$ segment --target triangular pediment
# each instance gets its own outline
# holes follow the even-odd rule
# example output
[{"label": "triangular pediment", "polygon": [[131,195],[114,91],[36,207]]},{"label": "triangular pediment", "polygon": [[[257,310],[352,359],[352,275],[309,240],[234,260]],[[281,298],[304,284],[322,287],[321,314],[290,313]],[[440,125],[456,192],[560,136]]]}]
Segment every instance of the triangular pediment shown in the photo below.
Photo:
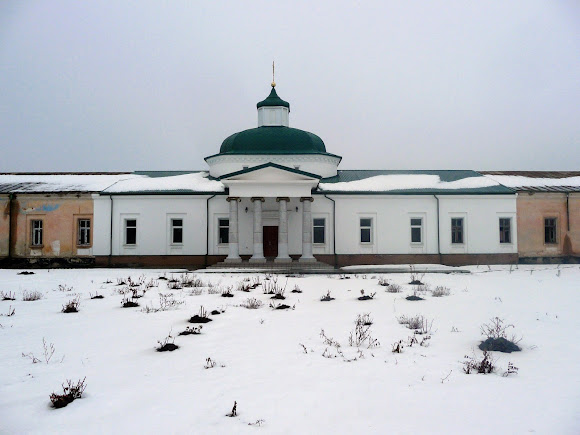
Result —
[{"label": "triangular pediment", "polygon": [[223,175],[219,180],[226,181],[253,181],[257,182],[268,181],[284,182],[307,181],[318,181],[321,177],[318,175],[280,165],[273,163],[267,163],[265,164],[249,168]]}]

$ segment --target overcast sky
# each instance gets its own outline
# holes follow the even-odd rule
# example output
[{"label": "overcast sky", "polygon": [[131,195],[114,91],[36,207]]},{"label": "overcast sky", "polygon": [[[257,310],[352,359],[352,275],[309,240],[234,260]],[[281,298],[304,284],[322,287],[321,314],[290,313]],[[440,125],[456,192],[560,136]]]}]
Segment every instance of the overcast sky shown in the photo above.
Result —
[{"label": "overcast sky", "polygon": [[257,126],[256,104],[270,93],[271,63],[275,59],[277,94],[291,104],[290,126],[319,134],[329,152],[343,156],[341,169],[381,169],[580,170],[580,3],[576,1],[325,1],[119,1],[39,1],[1,0],[0,9],[0,171],[87,171],[207,169],[203,158],[218,152],[222,141],[232,133]]}]

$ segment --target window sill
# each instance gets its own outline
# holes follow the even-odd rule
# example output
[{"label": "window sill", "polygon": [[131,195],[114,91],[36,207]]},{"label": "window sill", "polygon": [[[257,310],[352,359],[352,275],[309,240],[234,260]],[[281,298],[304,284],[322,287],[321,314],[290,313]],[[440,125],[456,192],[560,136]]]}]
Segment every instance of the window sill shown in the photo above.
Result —
[{"label": "window sill", "polygon": [[44,248],[44,245],[30,245],[30,249],[40,249]]},{"label": "window sill", "polygon": [[138,246],[135,244],[123,244],[123,247],[126,248],[135,248]]},{"label": "window sill", "polygon": [[92,244],[89,244],[85,245],[76,245],[76,247],[80,249],[84,249],[91,248],[92,246]]},{"label": "window sill", "polygon": [[170,245],[171,247],[180,248],[184,246],[184,244],[182,243],[170,243]]}]

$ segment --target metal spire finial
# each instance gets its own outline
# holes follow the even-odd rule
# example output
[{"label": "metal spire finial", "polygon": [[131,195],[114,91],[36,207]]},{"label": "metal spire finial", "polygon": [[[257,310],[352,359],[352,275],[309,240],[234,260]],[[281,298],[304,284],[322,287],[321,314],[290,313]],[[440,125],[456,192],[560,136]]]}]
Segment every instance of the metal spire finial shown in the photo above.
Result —
[{"label": "metal spire finial", "polygon": [[275,79],[275,65],[273,60],[272,67],[272,77],[273,77],[271,85],[274,88],[276,86]]}]

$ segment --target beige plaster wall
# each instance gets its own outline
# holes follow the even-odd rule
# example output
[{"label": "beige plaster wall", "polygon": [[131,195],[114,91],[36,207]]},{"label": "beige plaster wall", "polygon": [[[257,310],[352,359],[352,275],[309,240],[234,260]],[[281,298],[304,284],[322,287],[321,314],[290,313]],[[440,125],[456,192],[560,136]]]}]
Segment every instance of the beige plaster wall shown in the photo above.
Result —
[{"label": "beige plaster wall", "polygon": [[[576,255],[580,254],[580,194],[570,194],[569,201],[570,231],[568,231],[568,220],[566,206],[566,193],[537,193],[519,192],[517,199],[517,218],[518,252],[520,257],[542,257]],[[556,217],[558,221],[557,236],[557,244],[546,244],[544,238],[544,219]]]},{"label": "beige plaster wall", "polygon": [[9,210],[10,204],[8,195],[2,195],[0,198],[0,257],[8,257],[9,248],[9,232],[10,224],[9,217],[10,213]]},{"label": "beige plaster wall", "polygon": [[[70,257],[80,255],[91,255],[90,247],[77,247],[77,219],[83,218],[93,219],[93,200],[89,195],[63,194],[32,195],[18,194],[13,201],[12,210],[12,257]],[[41,247],[31,247],[31,221],[40,218],[43,222],[43,243]],[[95,226],[91,223],[91,230]],[[94,235],[91,233],[91,242]]]}]

